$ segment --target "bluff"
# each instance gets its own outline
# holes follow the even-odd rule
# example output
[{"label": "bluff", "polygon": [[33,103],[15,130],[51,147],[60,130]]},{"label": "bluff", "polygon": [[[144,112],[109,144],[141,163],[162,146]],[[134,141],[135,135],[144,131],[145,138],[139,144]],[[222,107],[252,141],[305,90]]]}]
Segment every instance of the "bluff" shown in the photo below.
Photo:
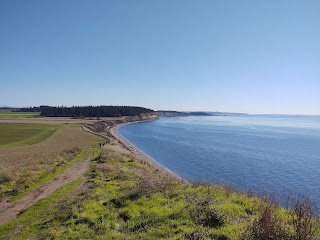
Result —
[{"label": "bluff", "polygon": [[121,119],[112,119],[108,120],[108,119],[95,122],[91,123],[85,124],[83,126],[90,131],[93,132],[101,134],[106,134],[109,132],[105,130],[120,124],[124,124],[136,122],[152,121],[159,120],[158,116],[154,113],[144,113],[146,114],[142,114],[134,116],[128,116]]}]

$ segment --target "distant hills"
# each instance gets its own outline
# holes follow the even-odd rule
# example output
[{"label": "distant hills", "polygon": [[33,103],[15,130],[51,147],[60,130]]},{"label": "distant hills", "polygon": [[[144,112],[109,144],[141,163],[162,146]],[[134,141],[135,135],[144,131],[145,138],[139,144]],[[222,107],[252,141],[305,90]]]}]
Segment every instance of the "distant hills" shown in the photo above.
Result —
[{"label": "distant hills", "polygon": [[250,114],[243,113],[239,113],[223,112],[213,112],[201,111],[189,112],[185,111],[181,112],[177,111],[172,111],[160,110],[155,113],[160,117],[171,117],[190,116],[246,116]]},{"label": "distant hills", "polygon": [[212,115],[223,116],[235,116],[235,115],[239,116],[244,115],[242,116],[250,115],[246,113],[241,113],[225,112],[206,112]]},{"label": "distant hills", "polygon": [[212,116],[212,114],[205,112],[184,112],[172,111],[158,110],[160,111],[156,111],[157,116],[162,117],[173,117],[190,116]]},{"label": "distant hills", "polygon": [[16,108],[12,107],[5,105],[0,105],[0,109],[14,109]]},{"label": "distant hills", "polygon": [[0,109],[8,111],[13,110],[11,111],[16,110],[20,108],[14,107],[13,107],[5,105],[0,105]]},{"label": "distant hills", "polygon": [[207,112],[189,112],[187,113],[191,116],[209,116],[214,115]]},{"label": "distant hills", "polygon": [[175,111],[170,111],[158,110],[160,111],[156,111],[157,116],[160,117],[174,117],[189,116],[188,113],[181,112]]}]

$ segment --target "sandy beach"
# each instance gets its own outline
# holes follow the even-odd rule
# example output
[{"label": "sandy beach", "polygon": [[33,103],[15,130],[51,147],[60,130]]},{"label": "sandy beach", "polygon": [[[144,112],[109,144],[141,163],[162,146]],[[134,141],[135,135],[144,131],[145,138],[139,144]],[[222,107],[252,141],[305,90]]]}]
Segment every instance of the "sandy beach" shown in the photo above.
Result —
[{"label": "sandy beach", "polygon": [[158,163],[153,159],[149,156],[136,147],[134,145],[124,138],[118,133],[118,129],[123,126],[130,124],[139,123],[137,122],[133,122],[131,123],[119,124],[115,126],[110,129],[110,133],[119,141],[132,153],[139,158],[148,163],[156,169],[163,172],[163,173],[180,181],[186,182],[187,181],[178,176],[169,170]]}]

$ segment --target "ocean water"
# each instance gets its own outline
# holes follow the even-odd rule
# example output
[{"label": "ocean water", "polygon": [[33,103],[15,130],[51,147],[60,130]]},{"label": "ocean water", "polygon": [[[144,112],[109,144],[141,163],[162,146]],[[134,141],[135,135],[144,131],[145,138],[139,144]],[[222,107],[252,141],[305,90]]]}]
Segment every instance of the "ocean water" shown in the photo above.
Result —
[{"label": "ocean water", "polygon": [[162,118],[158,121],[132,124],[124,126],[119,129],[119,134],[160,164],[176,174],[188,180],[196,180],[200,179],[222,184],[231,184],[242,191],[250,188],[259,195],[269,191],[274,192],[283,204],[286,200],[288,195],[293,192],[305,194],[319,206],[320,202],[320,116],[246,115],[241,116],[200,116],[168,118]]}]

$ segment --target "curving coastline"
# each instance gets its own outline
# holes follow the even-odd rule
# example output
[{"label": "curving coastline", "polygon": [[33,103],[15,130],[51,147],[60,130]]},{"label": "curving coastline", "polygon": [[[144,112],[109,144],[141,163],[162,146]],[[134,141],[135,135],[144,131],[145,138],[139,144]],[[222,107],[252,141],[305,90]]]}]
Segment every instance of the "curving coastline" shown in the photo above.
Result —
[{"label": "curving coastline", "polygon": [[153,167],[159,171],[175,179],[180,181],[187,182],[187,181],[179,176],[178,176],[168,169],[161,165],[152,158],[139,149],[126,139],[119,134],[118,129],[123,126],[130,124],[145,122],[147,121],[137,121],[135,122],[131,122],[118,124],[110,128],[110,132],[113,137],[115,138],[131,152],[139,158],[147,162]]}]

